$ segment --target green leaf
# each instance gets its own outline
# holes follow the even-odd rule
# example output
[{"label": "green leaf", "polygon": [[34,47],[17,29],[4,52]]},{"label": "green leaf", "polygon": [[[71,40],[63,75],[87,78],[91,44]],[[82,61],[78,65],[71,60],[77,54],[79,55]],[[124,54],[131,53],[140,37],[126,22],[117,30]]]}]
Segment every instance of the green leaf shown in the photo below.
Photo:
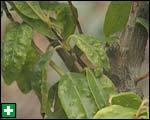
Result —
[{"label": "green leaf", "polygon": [[137,16],[136,22],[139,23],[144,26],[144,27],[147,31],[149,34],[149,22],[142,18],[138,17]]},{"label": "green leaf", "polygon": [[[65,6],[58,11],[57,20],[62,23],[63,27],[62,36],[65,38],[63,39],[67,39],[70,35],[74,33],[76,25],[76,23],[74,17],[75,16],[72,16],[71,10],[69,6],[70,5],[65,5],[64,3]],[[77,9],[74,7],[76,14],[76,18],[77,16]]]},{"label": "green leaf", "polygon": [[[106,101],[108,102],[108,98],[109,99],[111,95],[117,94],[117,92],[116,88],[113,83],[107,76],[103,74],[103,75],[98,78],[97,78],[99,82],[99,84],[97,85],[101,86],[103,90],[103,94],[105,94],[106,99],[107,97]],[[107,104],[108,104],[108,103],[107,102]]]},{"label": "green leaf", "polygon": [[25,63],[28,50],[27,48],[31,45],[32,35],[32,28],[25,24],[11,23],[7,26],[5,36],[5,38],[2,44],[2,55],[1,59],[2,65],[2,74],[6,84],[10,85],[13,81],[18,79],[18,76],[22,70],[23,67]]},{"label": "green leaf", "polygon": [[113,37],[105,37],[104,43],[111,44],[109,45],[113,45],[117,43],[118,43],[119,39],[119,38],[115,36]]},{"label": "green leaf", "polygon": [[109,6],[105,17],[104,25],[103,29],[105,36],[109,36],[113,34],[122,30],[125,26],[128,20],[130,12],[131,6],[131,1],[112,1]]},{"label": "green leaf", "polygon": [[28,17],[27,17],[20,12],[15,6],[12,2],[8,3],[11,5],[14,10],[15,8],[15,10],[20,16],[23,20],[25,22],[38,32],[47,37],[51,38],[52,39],[56,39],[56,37],[53,33],[48,27],[48,25],[41,20],[35,20]]},{"label": "green leaf", "polygon": [[[32,73],[33,62],[37,59],[32,55],[36,53],[30,53],[33,52],[33,48],[31,48],[32,32],[32,28],[28,26],[28,25],[24,23],[22,24],[13,23],[8,26],[8,32],[6,29],[6,39],[4,42],[3,50],[3,57],[6,58],[7,56],[11,56],[8,58],[9,60],[4,59],[4,65],[7,61],[8,63],[13,65],[7,67],[6,71],[4,71],[4,80],[5,80],[7,84],[11,84],[12,81],[16,80],[17,83],[19,88],[23,93],[27,93],[32,89],[31,86],[30,80],[31,80]],[[4,51],[6,51],[5,47],[7,47],[7,52],[8,55],[5,54]],[[18,68],[14,66],[14,64],[19,67],[20,66],[19,70]],[[9,51],[9,48],[13,48],[11,49]],[[21,61],[22,63],[22,64],[20,63]],[[9,71],[12,70],[12,72]],[[10,43],[12,44],[7,44]],[[20,53],[21,52],[23,53]]]},{"label": "green leaf", "polygon": [[48,28],[47,24],[44,23],[40,20],[34,20],[27,17],[21,14],[19,14],[22,18],[24,21],[25,22],[28,24],[34,29],[38,32],[47,37],[48,37],[52,39],[56,39],[56,37],[51,30],[51,29]]},{"label": "green leaf", "polygon": [[131,92],[125,92],[121,93],[118,94],[114,95],[113,95],[111,99],[112,99],[111,102],[112,104],[119,105],[126,107],[129,107],[134,109],[138,109],[142,101],[139,96],[138,97],[135,93]]},{"label": "green leaf", "polygon": [[78,118],[92,118],[94,114],[95,114],[98,109],[95,102],[90,90],[86,81],[86,77],[82,74],[76,73],[68,73],[61,77],[61,78],[59,82],[58,91],[58,95],[61,103],[69,119]]},{"label": "green leaf", "polygon": [[46,115],[48,116],[47,119],[61,119],[59,118],[63,119],[67,119],[67,117],[63,109],[59,99],[58,96],[58,84],[57,83],[49,89],[49,96],[48,96],[51,109],[49,113]]},{"label": "green leaf", "polygon": [[[51,7],[49,7],[51,4],[50,1],[39,1],[39,4],[42,10],[49,10],[49,8],[51,8]],[[50,10],[51,10],[51,9]]]},{"label": "green leaf", "polygon": [[115,88],[112,82],[104,75],[103,75],[98,79],[96,79],[94,75],[90,69],[88,68],[84,69],[86,70],[86,75],[88,84],[91,91],[94,97],[96,103],[99,109],[101,109],[103,107],[108,105],[108,102],[110,95],[117,93],[116,92]]},{"label": "green leaf", "polygon": [[[54,3],[51,3],[49,7],[53,6],[54,9],[55,7],[56,12],[58,13],[56,21],[55,19],[52,20],[51,27],[55,27],[53,28],[56,29],[64,38],[65,40],[70,34],[74,33],[75,29],[75,22],[74,18],[71,13],[69,6],[67,4],[54,2]],[[45,21],[44,19],[44,22],[41,20],[35,20],[28,17],[19,11],[18,8],[16,8],[11,2],[11,6],[15,8],[18,13],[26,23],[33,27],[33,28],[42,34],[52,39],[56,39],[56,37],[48,26],[47,23],[44,23]],[[40,6],[41,4],[42,3],[42,8],[44,7],[43,4],[45,4],[45,1],[44,3],[42,2],[40,2]],[[76,16],[77,15],[77,11],[75,8],[76,12]],[[51,17],[50,20],[52,19]],[[54,4],[54,6],[52,5]]]},{"label": "green leaf", "polygon": [[133,119],[135,116],[137,110],[131,108],[123,107],[119,105],[113,105],[106,107],[97,112],[95,116],[94,115],[94,119]]},{"label": "green leaf", "polygon": [[51,27],[56,30],[58,34],[61,34],[63,30],[63,26],[61,22],[56,20],[57,19],[55,19],[51,17],[50,16],[51,23]]},{"label": "green leaf", "polygon": [[76,45],[85,53],[87,57],[90,61],[97,69],[99,71],[102,73],[102,71],[103,67],[107,69],[111,68],[110,67],[108,58],[106,53],[103,47],[103,45],[98,39],[85,35],[81,35],[73,34],[75,35],[71,35],[66,42],[67,42],[67,46],[69,43],[69,42],[71,39],[75,41]]},{"label": "green leaf", "polygon": [[40,6],[43,10],[50,11],[55,11],[59,10],[63,7],[65,7],[63,6],[67,4],[56,2],[58,1],[46,1],[42,2],[44,1],[39,1]]},{"label": "green leaf", "polygon": [[15,1],[13,2],[18,10],[24,15],[30,18],[35,19],[43,19],[42,12],[42,10],[41,9],[38,1],[20,1],[22,2],[18,1]]},{"label": "green leaf", "polygon": [[26,94],[26,93],[30,92],[32,88],[31,86],[31,82],[34,78],[33,77],[32,70],[33,72],[33,67],[38,59],[38,55],[36,51],[32,47],[28,49],[30,50],[28,51],[25,65],[24,65],[22,70],[19,76],[18,75],[17,83],[19,88],[22,92]]},{"label": "green leaf", "polygon": [[49,112],[47,111],[49,107],[48,104],[48,90],[47,75],[47,71],[49,62],[51,59],[53,54],[53,50],[51,50],[47,52],[41,56],[39,60],[35,65],[33,69],[33,78],[34,78],[31,82],[31,84],[34,90],[39,98],[39,99],[41,103],[41,113],[45,113]]},{"label": "green leaf", "polygon": [[[55,1],[56,2],[52,2],[46,1],[48,2],[42,2],[41,0],[40,4],[41,8],[47,11],[47,12],[52,11],[54,11],[56,13],[57,19],[58,22],[62,24],[60,25],[63,26],[62,32],[61,35],[62,35],[64,39],[66,39],[73,33],[74,33],[76,25],[76,23],[74,17],[73,15],[72,17],[72,13],[69,5],[64,3],[60,3]],[[76,17],[78,17],[77,10],[74,6],[74,8]]]}]

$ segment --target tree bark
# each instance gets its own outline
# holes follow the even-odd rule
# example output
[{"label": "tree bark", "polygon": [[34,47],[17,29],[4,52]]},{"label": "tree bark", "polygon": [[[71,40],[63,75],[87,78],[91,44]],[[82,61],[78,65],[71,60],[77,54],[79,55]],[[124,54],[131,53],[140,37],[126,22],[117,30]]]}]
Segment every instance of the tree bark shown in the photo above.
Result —
[{"label": "tree bark", "polygon": [[149,21],[149,6],[144,3],[146,2],[141,2],[143,1],[139,2],[138,2],[132,6],[132,8],[134,12],[133,13],[131,12],[128,23],[124,30],[117,34],[120,40],[120,42],[118,45],[112,46],[107,47],[107,54],[109,58],[111,67],[111,71],[104,71],[105,74],[111,79],[118,89],[118,91],[132,91],[143,97],[143,94],[141,90],[137,88],[135,81],[135,79],[139,72],[141,67],[141,65],[144,59],[145,54],[145,50],[148,38],[148,34],[145,28],[141,25],[136,23],[136,17],[141,17]]}]

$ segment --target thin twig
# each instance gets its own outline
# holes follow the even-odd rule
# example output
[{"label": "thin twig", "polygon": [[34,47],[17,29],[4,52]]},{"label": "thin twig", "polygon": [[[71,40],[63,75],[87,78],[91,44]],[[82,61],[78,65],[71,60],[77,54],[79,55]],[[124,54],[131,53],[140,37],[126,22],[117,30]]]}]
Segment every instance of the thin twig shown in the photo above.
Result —
[{"label": "thin twig", "polygon": [[58,34],[52,27],[51,29],[52,31],[60,41],[60,42],[64,42],[64,39],[60,36]]},{"label": "thin twig", "polygon": [[[81,35],[83,33],[79,22],[75,15],[75,12],[72,4],[71,1],[68,1],[71,9],[72,14],[74,17],[77,24],[78,29]],[[62,44],[65,40],[59,35],[58,34],[55,30],[54,28],[51,28],[52,31],[58,39],[59,40],[59,44]],[[85,67],[86,66],[82,61],[78,55],[77,57],[77,62],[78,62],[80,66]]]},{"label": "thin twig", "polygon": [[[75,14],[75,10],[71,1],[68,1],[72,14],[76,22],[77,27],[80,34],[83,34],[83,32],[79,21],[76,15]],[[86,66],[82,60],[81,60],[79,56],[81,55],[77,55],[77,59],[78,63],[82,66],[82,68],[86,67]],[[79,49],[76,45],[73,50],[73,51],[77,52],[76,51],[75,49]]]},{"label": "thin twig", "polygon": [[149,72],[146,73],[140,77],[136,79],[135,83],[136,82],[137,83],[142,80],[143,80],[148,77],[149,77]]},{"label": "thin twig", "polygon": [[[52,27],[51,29],[52,31],[56,36],[59,40],[60,42],[61,45],[65,40],[59,35],[57,33]],[[78,62],[81,67],[82,65],[82,68],[86,66],[85,65],[79,57],[78,55],[77,57],[77,62]]]},{"label": "thin twig", "polygon": [[78,19],[75,14],[75,11],[73,5],[71,1],[68,1],[68,3],[69,3],[72,14],[75,19],[78,29],[79,33],[82,34],[83,34],[83,32],[80,24]]},{"label": "thin twig", "polygon": [[[74,58],[67,53],[69,52],[67,52],[62,48],[58,48],[60,49],[56,49],[56,51],[58,54],[62,59],[68,69],[68,70],[72,72],[72,71],[77,72],[79,72],[79,70],[77,66],[75,65],[74,64]],[[52,44],[53,47],[55,47],[59,45],[61,45],[60,41],[55,44],[57,45]],[[48,39],[50,43],[54,41],[53,40],[48,38]]]},{"label": "thin twig", "polygon": [[2,5],[7,17],[13,22],[14,20],[12,16],[8,10],[6,3],[3,1],[2,0]]}]

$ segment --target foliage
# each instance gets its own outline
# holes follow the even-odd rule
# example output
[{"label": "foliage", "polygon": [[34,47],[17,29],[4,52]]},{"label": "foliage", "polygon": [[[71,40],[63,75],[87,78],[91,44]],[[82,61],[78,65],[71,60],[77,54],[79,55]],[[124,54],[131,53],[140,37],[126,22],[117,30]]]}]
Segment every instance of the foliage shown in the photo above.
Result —
[{"label": "foliage", "polygon": [[126,24],[128,20],[131,7],[131,1],[112,1],[110,4],[105,17],[104,28],[103,27],[104,33],[107,37],[108,36],[112,35],[117,32],[123,29]]},{"label": "foliage", "polygon": [[136,20],[137,23],[139,23],[144,26],[148,33],[149,33],[149,22],[142,18],[138,17]]},{"label": "foliage", "polygon": [[[103,31],[104,29],[105,38],[103,42],[101,40],[88,35],[75,33],[77,22],[78,13],[74,5],[72,8],[67,3],[43,1],[9,1],[8,3],[11,5],[12,9],[16,11],[23,21],[22,23],[12,22],[7,26],[4,39],[1,45],[1,51],[2,75],[6,84],[9,85],[16,81],[20,89],[24,94],[28,93],[32,90],[34,90],[41,104],[41,114],[46,118],[62,118],[66,119],[79,118],[112,118],[116,119],[129,118],[140,118],[144,116],[144,118],[149,118],[149,110],[145,103],[149,102],[148,98],[143,100],[133,92],[124,92],[118,93],[117,89],[109,78],[103,74],[103,69],[110,70],[109,60],[104,47],[107,44],[115,44],[118,40],[114,33],[120,32],[127,24],[131,8],[131,1],[114,1],[110,3],[106,14]],[[80,72],[70,71],[64,74],[59,67],[52,60],[54,50],[55,51],[61,47],[65,52],[75,56],[75,60],[78,59],[77,53],[71,43],[71,41],[74,41],[76,47],[85,54],[90,63],[94,66],[92,69],[88,66],[84,67],[84,71]],[[35,49],[35,45],[32,39],[33,37],[33,30],[35,30],[51,40],[52,43],[55,42],[55,46],[50,45],[46,52],[41,54]],[[54,70],[60,75],[60,79],[52,86],[48,89],[47,76],[47,71],[48,65],[51,65]],[[141,24],[149,31],[148,23],[142,18],[137,18],[137,22]],[[56,48],[49,49],[54,46]],[[53,12],[55,16],[51,14]]]}]

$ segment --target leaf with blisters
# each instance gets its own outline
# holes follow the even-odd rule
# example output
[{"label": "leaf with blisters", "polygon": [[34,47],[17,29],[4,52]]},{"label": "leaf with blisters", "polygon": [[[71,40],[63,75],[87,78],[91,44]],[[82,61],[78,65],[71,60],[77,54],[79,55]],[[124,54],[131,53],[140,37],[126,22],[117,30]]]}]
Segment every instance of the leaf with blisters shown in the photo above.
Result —
[{"label": "leaf with blisters", "polygon": [[118,44],[119,38],[115,36],[111,37],[105,37],[104,41],[105,45],[106,43],[112,45],[116,44],[117,42]]},{"label": "leaf with blisters", "polygon": [[41,9],[38,1],[15,1],[13,2],[18,10],[24,15],[30,18],[35,19],[43,19],[42,12],[42,10]]},{"label": "leaf with blisters", "polygon": [[27,49],[31,44],[32,36],[32,28],[27,25],[23,23],[24,24],[13,23],[11,23],[7,26],[5,36],[5,40],[3,41],[2,52],[3,52],[2,55],[1,59],[2,63],[2,74],[6,83],[9,85],[10,84],[15,80],[17,80],[18,76],[22,70],[22,68],[24,65],[26,60],[27,52],[28,52]]},{"label": "leaf with blisters", "polygon": [[108,105],[108,102],[110,95],[117,93],[116,92],[115,88],[112,82],[104,75],[103,75],[98,79],[96,79],[94,75],[90,69],[88,68],[84,69],[86,70],[86,75],[88,84],[93,96],[94,96],[95,101],[99,109],[101,109],[103,107]]},{"label": "leaf with blisters", "polygon": [[39,1],[40,6],[43,10],[50,11],[55,11],[59,10],[67,4],[61,3],[60,3],[57,1],[46,1],[42,2],[44,1]]},{"label": "leaf with blisters", "polygon": [[109,6],[105,17],[104,25],[103,29],[105,36],[109,36],[113,34],[122,30],[125,26],[127,24],[130,13],[131,5],[131,1],[112,1]]},{"label": "leaf with blisters", "polygon": [[[40,2],[40,4],[41,8],[47,11],[47,12],[52,11],[54,11],[56,13],[57,19],[58,22],[62,24],[59,26],[63,26],[62,32],[61,35],[65,38],[63,39],[67,39],[72,33],[74,33],[76,25],[75,19],[74,16],[72,16],[71,10],[69,5],[64,3],[60,3],[55,1],[56,2]],[[78,17],[77,10],[75,7],[73,7],[75,11],[75,16]]]},{"label": "leaf with blisters", "polygon": [[55,19],[51,17],[50,16],[51,23],[51,27],[55,30],[56,30],[58,34],[61,34],[63,30],[63,26],[61,22],[56,20],[57,19]]},{"label": "leaf with blisters", "polygon": [[13,2],[18,10],[24,15],[30,18],[35,19],[39,19],[39,18],[35,13],[29,6],[25,1],[20,1],[22,2],[18,1],[15,1]]},{"label": "leaf with blisters", "polygon": [[[72,16],[71,10],[69,6],[70,5],[65,4],[67,5],[64,4],[65,6],[59,10],[58,9],[57,21],[61,22],[63,26],[62,37],[63,35],[64,39],[67,39],[70,35],[74,33],[76,25],[75,19],[74,16]],[[74,6],[74,8],[76,14],[76,18],[77,16],[77,10]]]},{"label": "leaf with blisters", "polygon": [[112,105],[107,107],[106,107],[98,111],[94,117],[94,119],[131,119],[135,118],[135,115],[137,110],[131,108],[125,107],[123,107],[119,105]]},{"label": "leaf with blisters", "polygon": [[84,75],[77,73],[68,73],[64,75],[63,75],[60,80],[59,82],[58,91],[58,95],[61,103],[69,119],[78,118],[78,119],[85,118],[92,118],[95,113],[96,113],[98,109],[93,97],[86,81],[86,77]]},{"label": "leaf with blisters", "polygon": [[13,10],[14,8],[16,12],[20,15],[24,22],[25,22],[38,32],[47,37],[51,38],[52,39],[56,39],[56,37],[53,33],[49,28],[48,25],[41,20],[35,20],[28,17],[21,13],[15,6],[11,1],[10,4],[13,8]]},{"label": "leaf with blisters", "polygon": [[48,28],[47,24],[44,23],[40,20],[34,20],[29,18],[25,16],[20,14],[20,15],[26,23],[30,25],[32,27],[34,28],[32,29],[36,29],[35,30],[43,35],[52,39],[56,39],[56,37],[53,33],[50,28]]},{"label": "leaf with blisters", "polygon": [[70,40],[74,40],[77,46],[82,50],[93,65],[101,72],[103,67],[107,69],[111,68],[110,67],[108,58],[106,53],[103,47],[103,44],[97,39],[86,35],[82,35],[74,34],[75,35],[71,35],[67,40],[67,42],[66,40],[68,46]]},{"label": "leaf with blisters", "polygon": [[139,96],[138,97],[135,93],[131,92],[124,92],[111,96],[111,104],[120,105],[125,107],[129,107],[134,109],[138,109],[142,101]]},{"label": "leaf with blisters", "polygon": [[[108,102],[108,97],[109,99],[111,95],[117,94],[117,90],[113,83],[107,76],[103,74],[103,75],[98,78],[97,78],[99,82],[99,85],[101,85],[107,99],[106,101]],[[107,102],[107,104],[108,104],[108,103]]]},{"label": "leaf with blisters", "polygon": [[53,49],[51,52],[51,50],[47,52],[42,55],[41,56],[40,58],[35,65],[33,69],[33,78],[34,78],[31,82],[32,87],[39,98],[39,99],[41,103],[41,113],[47,113],[47,106],[49,109],[48,102],[48,89],[47,76],[47,72],[49,61],[51,60],[53,53]]},{"label": "leaf with blisters", "polygon": [[31,85],[31,81],[35,78],[33,78],[32,70],[33,72],[33,67],[38,59],[38,54],[32,47],[28,49],[30,50],[28,51],[25,65],[24,65],[22,70],[19,76],[18,75],[17,84],[18,86],[21,91],[26,94],[26,93],[30,92],[31,88],[32,89]]}]

